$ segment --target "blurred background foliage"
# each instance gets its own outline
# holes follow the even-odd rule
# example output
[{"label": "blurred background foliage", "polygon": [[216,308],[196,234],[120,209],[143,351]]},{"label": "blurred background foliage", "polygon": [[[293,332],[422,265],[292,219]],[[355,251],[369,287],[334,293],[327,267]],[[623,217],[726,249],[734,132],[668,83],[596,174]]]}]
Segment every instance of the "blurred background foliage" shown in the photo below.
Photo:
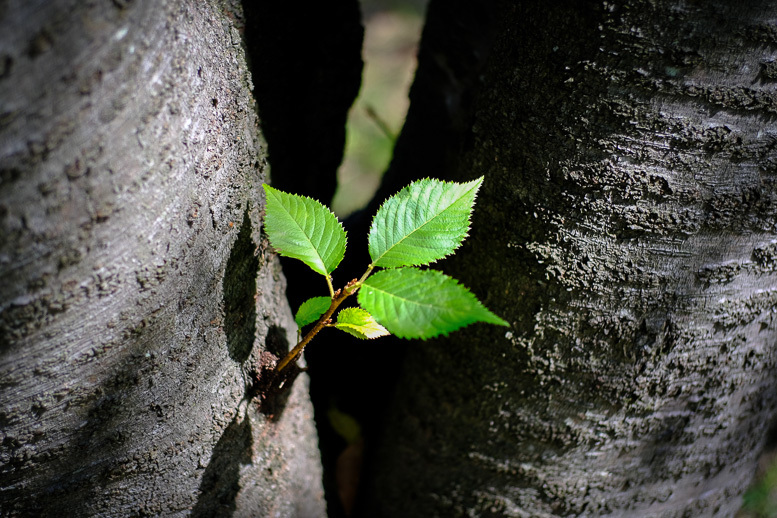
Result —
[{"label": "blurred background foliage", "polygon": [[345,157],[338,173],[338,186],[332,205],[333,210],[341,219],[366,205],[372,197],[391,159],[395,140],[403,124],[408,107],[408,91],[416,70],[416,55],[425,13],[426,0],[364,0],[362,4],[362,13],[365,32],[362,56],[365,63],[359,95],[350,111],[347,126]]},{"label": "blurred background foliage", "polygon": [[743,505],[742,510],[738,513],[737,518],[777,518],[777,451],[772,451],[762,457],[757,476],[755,482],[743,497]]}]

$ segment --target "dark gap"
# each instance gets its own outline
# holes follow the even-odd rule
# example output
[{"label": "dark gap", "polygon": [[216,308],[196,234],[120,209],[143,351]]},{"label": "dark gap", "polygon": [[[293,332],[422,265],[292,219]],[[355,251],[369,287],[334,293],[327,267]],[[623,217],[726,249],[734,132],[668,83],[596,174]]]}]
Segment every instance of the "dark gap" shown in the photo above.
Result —
[{"label": "dark gap", "polygon": [[362,69],[361,50],[363,34],[358,0],[342,0],[335,2],[311,2],[302,7],[295,3],[260,0],[243,0],[246,22],[246,43],[262,130],[267,142],[273,185],[282,190],[312,197],[327,205],[331,202],[337,183],[336,172],[343,155],[347,114],[359,90]]},{"label": "dark gap", "polygon": [[[405,123],[398,138],[390,165],[375,196],[365,210],[354,213],[346,222],[351,252],[346,269],[360,276],[369,260],[367,253],[367,237],[372,217],[384,200],[411,182],[424,177],[448,178],[455,165],[451,161],[470,140],[475,97],[481,86],[481,73],[489,55],[499,18],[496,3],[492,0],[477,2],[431,0],[428,6],[419,49],[418,68],[410,90],[410,104]],[[364,462],[355,516],[365,516],[361,501],[370,498],[363,492],[370,487],[371,465],[387,412],[408,346],[424,346],[389,336],[373,343],[366,343],[347,337],[341,340],[340,351],[329,362],[338,362],[325,370],[330,377],[334,399],[341,410],[355,416],[362,425],[365,444]],[[325,357],[327,353],[320,349],[309,350],[308,357],[312,366],[316,356]]]},{"label": "dark gap", "polygon": [[[247,54],[254,84],[261,129],[266,141],[273,186],[284,191],[308,196],[330,206],[337,184],[337,171],[343,156],[347,115],[360,87],[362,68],[361,54],[363,31],[358,0],[311,3],[300,6],[294,3],[263,0],[243,0],[246,25],[245,35]],[[327,452],[340,447],[328,440],[331,435],[326,416],[326,408],[331,390],[329,383],[330,361],[319,364],[310,360],[311,392],[323,461],[326,496],[330,516],[339,516],[337,491],[326,480],[333,480],[334,465],[326,461],[333,456]],[[288,282],[287,296],[294,312],[306,298],[327,293],[325,281],[301,262],[282,258],[283,270]],[[250,390],[258,392],[268,390],[261,399],[260,409],[268,416],[276,417],[283,408],[289,388],[300,371],[296,365],[286,369],[282,387],[278,390],[281,380],[275,379],[265,371],[259,373],[257,386]],[[339,352],[331,349],[326,340],[317,338],[313,346],[335,362]],[[348,275],[342,265],[335,274],[335,284],[343,285]],[[268,347],[281,351],[285,347],[268,337]]]},{"label": "dark gap", "polygon": [[481,73],[490,53],[496,31],[494,30],[501,18],[497,0],[484,0],[480,2],[469,2],[461,0],[431,0],[428,6],[418,54],[418,68],[409,93],[410,104],[405,123],[398,138],[391,163],[372,202],[368,205],[367,213],[373,215],[383,200],[413,181],[425,177],[446,178],[446,174],[456,165],[452,163],[462,146],[471,139],[475,97],[482,84]]}]

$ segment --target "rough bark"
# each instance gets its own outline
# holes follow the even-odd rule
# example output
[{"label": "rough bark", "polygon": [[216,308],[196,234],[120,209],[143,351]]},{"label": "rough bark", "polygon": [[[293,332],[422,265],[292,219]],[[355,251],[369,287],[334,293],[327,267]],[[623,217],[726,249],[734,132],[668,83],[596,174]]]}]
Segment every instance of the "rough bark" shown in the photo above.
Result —
[{"label": "rough bark", "polygon": [[777,332],[777,140],[774,66],[777,10],[773,2],[696,2],[634,0],[614,2],[518,2],[499,6],[500,26],[476,101],[470,138],[458,147],[458,163],[439,174],[458,180],[486,175],[468,243],[445,268],[468,285],[494,310],[513,324],[510,330],[480,326],[410,348],[380,451],[372,464],[365,516],[733,516],[765,445],[775,439]]},{"label": "rough bark", "polygon": [[298,377],[287,400],[259,409],[254,388],[270,353],[281,354],[295,334],[279,265],[261,234],[261,184],[267,172],[241,37],[240,7],[232,2],[144,1],[85,2],[62,0],[5,2],[0,8],[0,435],[0,513],[4,516],[224,516],[320,516],[325,515],[316,437],[305,376]]}]

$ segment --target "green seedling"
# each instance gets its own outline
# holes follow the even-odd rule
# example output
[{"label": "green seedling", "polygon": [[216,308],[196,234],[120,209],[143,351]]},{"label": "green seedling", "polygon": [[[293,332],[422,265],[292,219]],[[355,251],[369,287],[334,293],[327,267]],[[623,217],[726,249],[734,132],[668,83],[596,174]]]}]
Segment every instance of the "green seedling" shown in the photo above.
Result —
[{"label": "green seedling", "polygon": [[[313,337],[326,327],[334,327],[362,339],[372,339],[391,334],[406,339],[425,339],[449,333],[476,321],[505,326],[509,324],[491,312],[465,287],[456,280],[438,271],[420,268],[454,253],[467,236],[476,195],[483,181],[482,177],[471,182],[459,183],[425,179],[414,182],[384,202],[373,219],[368,238],[368,246],[371,262],[362,276],[335,291],[331,275],[344,257],[347,239],[342,225],[328,208],[311,198],[286,193],[265,185],[266,201],[265,231],[272,245],[280,255],[300,260],[325,278],[330,295],[314,297],[304,302],[296,313],[295,320],[300,329],[313,325],[292,351],[275,366],[278,373],[296,360]],[[335,314],[346,299],[356,294],[359,307],[348,307]]]}]

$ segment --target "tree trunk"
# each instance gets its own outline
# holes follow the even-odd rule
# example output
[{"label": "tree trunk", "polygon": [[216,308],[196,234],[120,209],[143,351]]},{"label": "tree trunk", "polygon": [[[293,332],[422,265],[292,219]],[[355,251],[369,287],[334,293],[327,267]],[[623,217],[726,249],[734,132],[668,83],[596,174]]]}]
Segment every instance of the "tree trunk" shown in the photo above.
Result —
[{"label": "tree trunk", "polygon": [[259,402],[253,395],[272,354],[283,354],[295,332],[278,263],[261,234],[261,185],[266,176],[266,164],[242,42],[242,13],[235,1],[93,2],[37,0],[5,3],[0,10],[0,397],[0,513],[4,516],[321,516],[325,514],[315,428],[304,375],[297,379],[286,400]]},{"label": "tree trunk", "polygon": [[[486,175],[468,242],[444,268],[474,290],[490,308],[511,322],[512,329],[479,326],[410,348],[381,447],[371,466],[364,516],[733,516],[764,447],[775,440],[777,333],[777,152],[774,2],[700,2],[626,0],[618,2],[505,2],[496,7],[501,20],[476,98],[468,135],[455,150],[458,159],[440,175],[459,180]],[[403,153],[424,153],[424,139]],[[460,3],[440,1],[436,6],[456,11]]]}]

